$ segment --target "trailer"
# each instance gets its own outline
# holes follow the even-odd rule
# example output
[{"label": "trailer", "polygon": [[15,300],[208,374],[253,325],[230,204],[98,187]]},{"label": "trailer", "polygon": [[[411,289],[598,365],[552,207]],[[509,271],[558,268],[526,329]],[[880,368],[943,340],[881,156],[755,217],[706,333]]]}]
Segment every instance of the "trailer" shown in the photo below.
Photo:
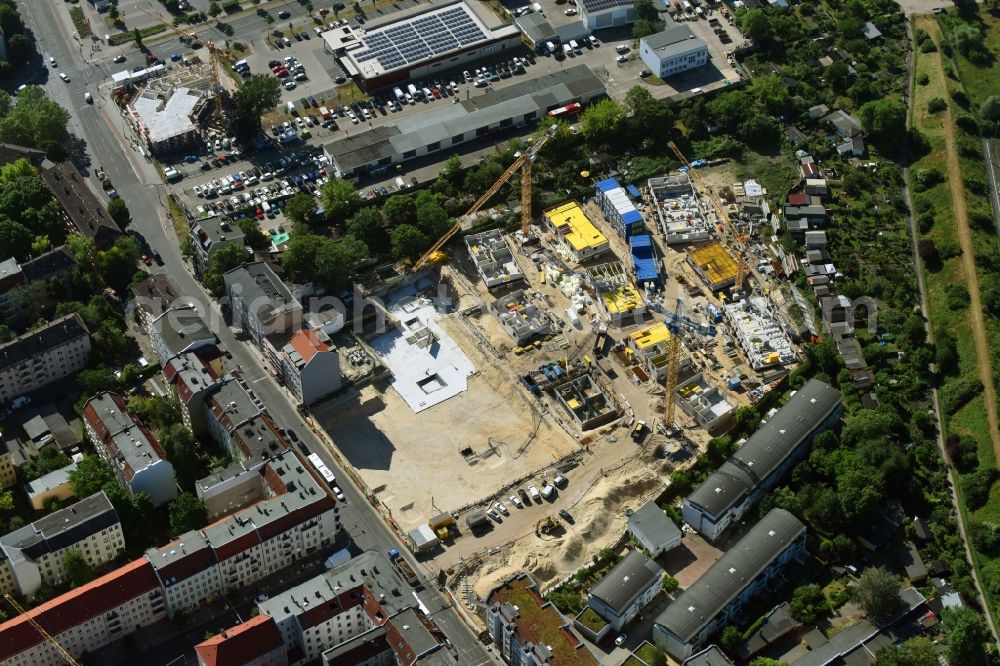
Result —
[{"label": "trailer", "polygon": [[409,540],[414,553],[418,553],[428,551],[436,548],[439,544],[439,539],[433,530],[427,525],[421,525],[407,533]]},{"label": "trailer", "polygon": [[351,553],[345,548],[334,553],[325,560],[324,565],[328,571],[338,565],[348,561],[351,559]]}]

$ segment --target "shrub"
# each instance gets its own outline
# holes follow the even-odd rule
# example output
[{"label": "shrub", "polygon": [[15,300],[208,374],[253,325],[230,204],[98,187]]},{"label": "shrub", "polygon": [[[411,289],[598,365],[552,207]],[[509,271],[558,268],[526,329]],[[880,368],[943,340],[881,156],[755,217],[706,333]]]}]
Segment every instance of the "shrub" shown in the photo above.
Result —
[{"label": "shrub", "polygon": [[961,310],[968,306],[970,301],[970,297],[968,292],[964,285],[960,284],[949,284],[945,289],[947,304],[948,308],[952,310]]},{"label": "shrub", "polygon": [[925,191],[938,184],[944,182],[945,178],[944,173],[938,168],[932,167],[924,169],[913,169],[912,173],[913,189],[918,192]]},{"label": "shrub", "polygon": [[926,234],[931,231],[935,222],[935,216],[931,211],[918,214],[916,222],[917,220],[918,231],[922,234]]},{"label": "shrub", "polygon": [[950,241],[943,241],[937,244],[937,253],[942,260],[950,259],[958,256],[961,254],[961,250],[957,243]]},{"label": "shrub", "polygon": [[981,174],[968,174],[963,177],[963,182],[968,190],[973,193],[979,195],[986,195],[988,191],[988,188],[985,180]]},{"label": "shrub", "polygon": [[[928,40],[920,45],[921,53],[932,53],[938,50],[933,41]],[[926,75],[921,75],[925,78],[926,78]],[[926,85],[925,83],[921,85]]]},{"label": "shrub", "polygon": [[918,256],[925,261],[929,261],[936,258],[938,253],[934,241],[929,239],[923,239],[918,242],[917,252],[918,250]]},{"label": "shrub", "polygon": [[916,80],[917,84],[921,86],[925,86],[929,84],[929,76],[925,73],[918,75]]},{"label": "shrub", "polygon": [[959,471],[964,473],[973,469],[978,466],[978,457],[977,452],[978,448],[976,442],[970,438],[953,433],[948,436],[945,441],[945,448],[950,460]]},{"label": "shrub", "polygon": [[997,472],[995,469],[983,468],[979,468],[978,470],[961,478],[961,484],[963,492],[965,496],[967,506],[972,510],[980,508],[988,501],[990,490]]},{"label": "shrub", "polygon": [[950,94],[951,98],[962,108],[968,110],[971,102],[967,94],[962,89],[955,89]]},{"label": "shrub", "polygon": [[961,378],[946,382],[939,391],[942,407],[948,415],[953,415],[958,411],[966,404],[977,396],[983,389],[982,385],[978,380]]},{"label": "shrub", "polygon": [[943,111],[947,109],[947,102],[943,99],[939,97],[935,97],[929,101],[927,105],[927,109],[929,113],[938,113]]},{"label": "shrub", "polygon": [[978,124],[975,118],[968,114],[963,113],[957,115],[955,119],[955,123],[957,127],[970,134],[978,135],[979,129]]}]

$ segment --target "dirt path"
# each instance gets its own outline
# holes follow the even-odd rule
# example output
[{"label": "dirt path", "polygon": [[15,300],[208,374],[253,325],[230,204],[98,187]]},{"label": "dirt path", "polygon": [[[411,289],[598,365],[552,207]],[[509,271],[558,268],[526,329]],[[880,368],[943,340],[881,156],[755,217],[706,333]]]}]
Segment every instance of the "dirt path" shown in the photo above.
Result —
[{"label": "dirt path", "polygon": [[[954,120],[950,105],[944,113],[943,129],[946,142],[945,149],[949,189],[952,195],[956,225],[970,302],[970,310],[972,329],[979,365],[980,378],[984,388],[985,405],[995,457],[1000,465],[1000,433],[990,352],[985,325],[979,284],[965,198],[962,189],[962,178],[954,134]],[[937,44],[941,44],[943,39],[936,21],[924,20],[919,22]],[[942,80],[946,79],[940,52],[933,60]]]}]

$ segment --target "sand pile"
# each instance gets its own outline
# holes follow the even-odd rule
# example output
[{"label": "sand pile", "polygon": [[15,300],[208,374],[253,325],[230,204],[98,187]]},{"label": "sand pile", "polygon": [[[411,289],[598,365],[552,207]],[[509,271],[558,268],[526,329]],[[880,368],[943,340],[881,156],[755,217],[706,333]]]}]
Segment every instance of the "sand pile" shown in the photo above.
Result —
[{"label": "sand pile", "polygon": [[591,560],[592,556],[618,539],[624,530],[627,519],[624,514],[625,508],[638,509],[639,501],[662,487],[662,479],[639,462],[633,461],[602,479],[574,507],[568,508],[576,522],[572,525],[563,524],[566,529],[553,537],[541,537],[531,534],[511,544],[498,553],[485,559],[478,572],[469,576],[470,580],[475,580],[475,591],[481,597],[485,597],[491,589],[507,578],[521,571],[528,571],[542,587],[572,573]]}]

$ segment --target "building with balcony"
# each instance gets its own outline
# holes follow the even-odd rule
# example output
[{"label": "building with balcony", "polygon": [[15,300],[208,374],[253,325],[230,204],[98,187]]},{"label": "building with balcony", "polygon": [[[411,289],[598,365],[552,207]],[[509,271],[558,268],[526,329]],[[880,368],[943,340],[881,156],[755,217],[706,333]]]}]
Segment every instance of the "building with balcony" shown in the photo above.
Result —
[{"label": "building with balcony", "polygon": [[62,558],[71,550],[77,550],[92,567],[97,568],[113,560],[125,551],[124,538],[117,513],[104,492],[100,491],[65,508],[53,512],[0,538],[0,591],[31,599],[42,586],[59,586],[67,580]]},{"label": "building with balcony", "polygon": [[224,280],[233,314],[233,325],[242,327],[253,341],[263,350],[265,339],[268,335],[289,332],[302,327],[303,307],[268,264],[259,261],[242,265],[225,273]]},{"label": "building with balcony", "polygon": [[806,527],[792,514],[782,509],[774,508],[765,516],[734,546],[719,558],[698,580],[684,591],[657,617],[653,629],[654,640],[665,647],[670,655],[681,662],[692,655],[707,643],[709,638],[727,626],[744,623],[743,612],[749,602],[772,588],[776,581],[783,582],[782,574],[793,561],[803,563],[806,558]]},{"label": "building with balcony", "polygon": [[189,238],[191,242],[193,262],[198,275],[203,275],[209,270],[214,254],[221,249],[232,245],[245,246],[245,236],[240,227],[230,220],[217,217],[196,220],[189,229]]},{"label": "building with balcony", "polygon": [[682,501],[682,513],[685,521],[710,541],[715,541],[731,523],[739,520],[805,455],[817,434],[832,427],[840,418],[842,411],[842,396],[838,391],[820,380],[811,379],[789,399],[787,403],[765,423],[737,450],[735,454]]},{"label": "building with balcony", "polygon": [[257,615],[240,624],[224,630],[194,646],[199,666],[289,666],[284,644],[272,618],[265,615]]},{"label": "building with balcony", "polygon": [[45,387],[64,378],[74,375],[85,367],[91,348],[89,332],[80,316],[72,313],[26,333],[15,339],[0,346],[0,405],[5,405],[15,398]]},{"label": "building with balcony", "polygon": [[328,335],[320,329],[301,329],[292,334],[287,344],[282,347],[278,355],[281,363],[281,374],[284,383],[301,405],[309,405],[338,390],[343,385],[338,352]]},{"label": "building with balcony", "polygon": [[151,321],[148,331],[162,366],[174,358],[187,352],[193,352],[215,346],[216,338],[194,306],[172,307]]}]

